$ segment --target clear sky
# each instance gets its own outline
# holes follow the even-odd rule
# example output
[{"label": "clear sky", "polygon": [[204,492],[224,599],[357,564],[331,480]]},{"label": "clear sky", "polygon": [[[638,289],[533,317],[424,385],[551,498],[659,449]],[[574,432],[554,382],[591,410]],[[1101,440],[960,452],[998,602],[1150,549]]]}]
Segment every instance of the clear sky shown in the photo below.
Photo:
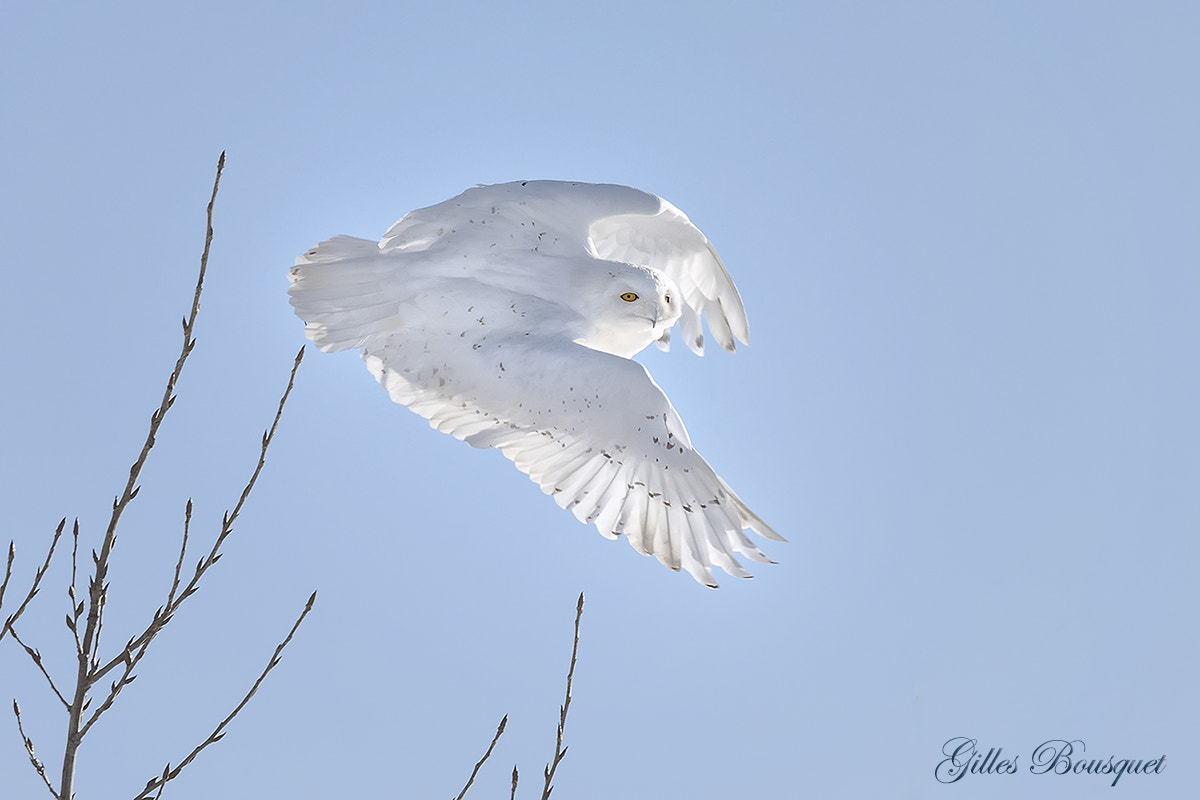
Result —
[{"label": "clear sky", "polygon": [[[999,3],[255,3],[10,3],[0,25],[0,297],[0,532],[17,540],[22,584],[60,517],[79,517],[88,548],[98,541],[176,353],[203,237],[203,214],[218,153],[229,151],[196,350],[117,546],[110,593],[109,648],[124,640],[163,601],[188,496],[197,504],[192,536],[201,547],[238,495],[303,333],[286,300],[286,269],[307,246],[337,233],[376,238],[401,215],[481,183],[543,177],[630,184],[668,197],[714,241],[746,301],[753,341],[735,354],[643,353],[704,455],[755,511],[791,541],[767,547],[777,562],[712,592],[574,521],[497,453],[471,450],[390,401],[354,355],[310,351],[259,486],[218,564],[84,747],[78,797],[128,797],[202,738],[238,699],[315,588],[318,605],[256,700],[168,791],[168,797],[454,797],[506,712],[509,728],[469,797],[505,797],[513,763],[530,798],[553,748],[578,592],[588,597],[558,798],[870,797],[874,798],[1185,797],[1200,784],[1195,616],[1200,515],[1200,94],[1200,11],[1194,3],[1019,2]],[[21,699],[29,735],[56,774],[65,720],[26,657],[0,642],[0,700]],[[1030,774],[1034,748],[1052,739],[1082,740],[1089,758],[1167,758],[1159,774],[1107,776]],[[71,668],[63,561],[20,630],[60,673]],[[1018,758],[1018,774],[971,775],[947,787],[934,778],[944,744],[961,736]],[[44,797],[7,712],[0,716],[0,786],[4,797]]]}]

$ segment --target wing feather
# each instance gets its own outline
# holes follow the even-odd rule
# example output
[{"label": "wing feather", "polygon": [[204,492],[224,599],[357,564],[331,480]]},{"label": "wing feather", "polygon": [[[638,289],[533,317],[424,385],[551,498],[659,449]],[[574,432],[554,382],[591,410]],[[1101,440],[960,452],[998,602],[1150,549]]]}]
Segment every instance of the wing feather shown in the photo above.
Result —
[{"label": "wing feather", "polygon": [[[666,397],[639,363],[571,343],[525,338],[520,341],[485,342],[478,348],[455,348],[456,365],[452,370],[440,363],[447,356],[433,339],[418,346],[398,333],[366,361],[393,396],[430,420],[438,429],[474,444],[496,446],[561,506],[608,537],[623,533],[635,550],[652,555],[673,570],[684,569],[705,584],[715,585],[708,565],[715,564],[733,576],[749,575],[731,554],[740,553],[755,560],[768,560],[741,533],[741,525],[754,524],[760,533],[772,532],[753,515],[692,447],[686,430]],[[566,399],[540,407],[527,401],[531,388],[548,373],[576,389]],[[499,358],[505,359],[505,371],[495,369]],[[439,380],[419,377],[432,376],[437,363]]]},{"label": "wing feather", "polygon": [[646,482],[635,476],[635,480],[629,484],[629,491],[623,503],[622,513],[623,521],[619,526],[634,549],[643,555],[650,555],[651,551],[647,546],[646,541],[648,496],[645,490]]}]

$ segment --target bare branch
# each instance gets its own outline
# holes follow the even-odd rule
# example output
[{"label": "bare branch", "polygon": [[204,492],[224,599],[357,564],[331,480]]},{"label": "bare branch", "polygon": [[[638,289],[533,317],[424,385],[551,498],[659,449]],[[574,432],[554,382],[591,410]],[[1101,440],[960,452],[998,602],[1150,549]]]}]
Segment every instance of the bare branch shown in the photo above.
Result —
[{"label": "bare branch", "polygon": [[97,706],[85,723],[81,725],[79,732],[80,739],[84,738],[95,723],[112,705],[119,693],[137,677],[133,674],[133,670],[144,655],[148,647],[149,641],[134,654],[127,648],[121,652],[126,658],[124,672],[110,684],[110,689],[104,700]]},{"label": "bare branch", "polygon": [[248,497],[265,463],[265,458],[292,389],[304,352],[302,347],[295,359],[289,375],[288,383],[280,399],[270,430],[262,436],[259,458],[252,475],[244,487],[234,513],[225,515],[220,532],[208,556],[198,562],[195,572],[183,591],[179,593],[180,577],[189,539],[193,505],[189,498],[185,508],[184,532],[166,604],[158,609],[142,633],[130,639],[123,650],[102,667],[93,664],[91,678],[93,685],[118,666],[123,665],[122,674],[111,682],[108,693],[80,729],[80,737],[85,736],[101,715],[110,708],[119,693],[134,680],[133,671],[144,656],[155,637],[168,624],[185,600],[195,592],[205,572],[220,559],[219,548],[232,532],[232,521]]},{"label": "bare branch", "polygon": [[477,762],[461,792],[456,796],[455,800],[462,800],[475,779],[480,769],[490,756],[494,748],[505,729],[507,722],[507,715],[505,715],[500,722],[493,738],[483,757]]},{"label": "bare branch", "polygon": [[[47,571],[59,540],[65,527],[66,517],[60,522],[53,536],[45,558],[41,566],[37,570],[33,581],[25,597],[15,612],[6,619],[0,630],[0,641],[10,631],[15,623],[22,615],[33,598],[38,593],[41,580]],[[10,541],[10,546],[6,565],[4,582],[0,589],[0,607],[2,607],[3,597],[8,588],[16,552],[15,543]]]},{"label": "bare branch", "polygon": [[21,640],[14,627],[9,629],[14,639],[25,651],[44,676],[52,691],[62,703],[65,708],[69,709],[69,705],[65,698],[58,689],[49,673],[46,669],[39,651],[31,647]]},{"label": "bare branch", "polygon": [[[302,346],[294,360],[287,385],[279,401],[272,425],[262,437],[258,462],[251,476],[245,485],[233,512],[226,513],[223,519],[221,529],[208,555],[198,561],[191,578],[181,591],[177,591],[177,581],[173,583],[167,605],[159,609],[145,629],[128,643],[125,650],[105,664],[94,669],[91,676],[93,681],[98,681],[118,666],[125,664],[135,652],[144,653],[145,648],[166,625],[187,598],[196,592],[203,576],[220,558],[220,548],[233,530],[232,523],[241,510],[265,464],[266,455],[291,392],[305,351]],[[185,521],[185,537],[177,568],[177,576],[183,560],[187,542],[187,532],[190,521],[190,500]],[[134,658],[134,663],[142,657],[139,653]]]},{"label": "bare branch", "polygon": [[136,796],[136,800],[151,800],[151,793],[157,791],[161,795],[161,788],[168,782],[176,778],[184,768],[188,765],[207,747],[223,738],[225,729],[250,701],[270,672],[279,664],[281,655],[305,618],[312,609],[315,602],[316,592],[312,593],[300,615],[285,638],[276,648],[272,657],[256,681],[237,706],[220,722],[209,736],[192,750],[174,769],[168,764],[161,775],[148,781],[142,791]]},{"label": "bare branch", "polygon": [[[2,609],[4,596],[6,594],[12,574],[12,570],[15,559],[16,552],[15,547],[15,540],[10,540],[10,545],[7,557],[4,579],[0,586],[0,609]],[[7,628],[7,624],[4,629],[0,630],[0,636]]]},{"label": "bare branch", "polygon": [[84,657],[83,645],[79,630],[79,622],[85,609],[85,602],[78,598],[76,589],[77,567],[77,556],[79,540],[79,525],[77,517],[72,528],[73,543],[71,558],[71,582],[68,587],[68,593],[73,605],[72,612],[67,618],[67,626],[72,633],[75,642],[77,659]]},{"label": "bare branch", "polygon": [[226,527],[229,531],[222,531],[223,535],[228,535],[232,525],[239,515],[255,484],[264,466],[267,453],[275,435],[287,400],[293,388],[296,374],[304,357],[305,349],[302,345],[296,355],[287,386],[284,393],[279,402],[275,416],[269,429],[263,434],[259,460],[250,478],[245,485],[237,503],[232,511],[227,516]]},{"label": "bare branch", "polygon": [[553,789],[552,782],[556,769],[566,754],[567,748],[563,746],[563,739],[566,720],[572,696],[573,675],[575,670],[579,640],[580,624],[584,602],[584,595],[582,591],[578,599],[575,621],[574,640],[567,680],[565,699],[560,709],[560,719],[558,724],[556,746],[554,759],[545,769],[544,773],[545,781],[541,800],[549,800]]},{"label": "bare branch", "polygon": [[[270,427],[263,433],[257,462],[231,511],[226,512],[210,552],[198,561],[190,580],[183,581],[183,567],[188,554],[193,507],[190,498],[186,506],[183,534],[166,601],[140,633],[128,639],[123,649],[106,664],[99,660],[109,586],[108,576],[117,538],[117,530],[126,510],[139,493],[139,480],[161,427],[176,398],[175,392],[186,362],[196,344],[195,331],[213,238],[213,213],[225,162],[225,153],[220,154],[206,216],[206,234],[190,310],[182,322],[182,344],[158,406],[151,415],[148,431],[121,492],[113,498],[111,516],[98,548],[91,551],[92,564],[85,597],[79,582],[79,520],[72,527],[71,577],[67,592],[72,603],[64,621],[74,637],[77,665],[72,697],[61,692],[44,664],[40,652],[22,640],[14,626],[38,590],[66,525],[65,517],[57,528],[45,560],[21,605],[0,627],[0,639],[10,633],[42,673],[68,714],[60,788],[56,792],[23,729],[19,706],[14,702],[14,714],[30,761],[56,800],[73,800],[78,751],[90,729],[111,706],[121,691],[135,679],[134,671],[153,641],[188,597],[197,591],[201,578],[221,557],[220,548],[230,534],[261,473],[304,354],[304,347],[298,352]],[[278,662],[315,602],[315,592],[246,695],[215,729],[176,766],[167,765],[159,777],[148,782],[140,797],[160,797],[168,784],[207,747],[221,739],[232,720],[243,710]],[[0,586],[0,606],[9,594],[16,554],[11,542]],[[112,681],[102,701],[93,708],[95,685],[120,666],[121,670]]]},{"label": "bare branch", "polygon": [[16,718],[19,733],[33,768],[42,779],[47,789],[55,800],[61,800],[60,796],[48,779],[43,762],[36,757],[33,742],[24,732],[18,702],[13,700],[13,711]]},{"label": "bare branch", "polygon": [[99,591],[98,598],[95,632],[92,643],[90,655],[88,661],[88,667],[90,671],[94,671],[98,664],[101,636],[103,629],[104,615],[104,611],[107,605],[108,593],[108,582],[106,581]]},{"label": "bare branch", "polygon": [[[225,152],[219,158],[210,201],[207,207],[206,235],[190,312],[183,324],[183,343],[176,364],[169,377],[159,407],[151,414],[151,423],[139,457],[132,466],[123,492],[114,502],[113,510],[98,559],[99,564],[103,564],[104,569],[96,574],[102,584],[115,535],[116,528],[123,513],[138,491],[137,481],[156,440],[158,430],[175,400],[174,391],[188,357],[196,344],[192,335],[198,315],[213,235],[213,211],[225,162]],[[84,637],[87,643],[91,642],[90,637]]]},{"label": "bare branch", "polygon": [[516,791],[518,786],[518,770],[516,765],[513,766],[510,800],[515,800]]},{"label": "bare branch", "polygon": [[81,729],[81,735],[86,736],[88,731],[104,712],[110,708],[120,691],[134,680],[133,670],[145,654],[154,638],[166,625],[171,614],[166,610],[173,608],[180,581],[180,577],[189,539],[190,527],[193,511],[193,503],[190,497],[185,505],[185,518],[179,555],[174,569],[172,582],[166,603],[156,611],[151,621],[141,636],[131,638],[122,651],[101,671],[93,666],[93,682],[98,682],[111,668],[119,663],[124,663],[123,674],[111,683],[108,694]]},{"label": "bare branch", "polygon": [[150,425],[139,456],[130,469],[128,479],[120,496],[114,499],[112,512],[99,553],[93,553],[94,571],[90,580],[86,627],[79,648],[75,693],[70,706],[61,782],[62,796],[70,800],[74,793],[74,778],[78,750],[83,738],[81,723],[90,689],[99,678],[95,653],[106,591],[109,562],[116,539],[116,530],[123,513],[138,492],[138,479],[154,444],[158,430],[175,399],[174,391],[186,361],[195,345],[193,336],[213,235],[213,211],[225,160],[224,151],[219,158],[209,203],[207,207],[206,236],[190,312],[183,324],[183,343],[174,368],[169,377],[159,406],[151,415]]},{"label": "bare branch", "polygon": [[73,603],[79,601],[76,595],[77,577],[77,556],[79,540],[79,526],[78,519],[76,517],[73,528],[73,543],[71,561],[72,568],[71,575],[71,580],[68,591]]},{"label": "bare branch", "polygon": [[174,569],[173,579],[164,608],[172,608],[179,585],[182,566],[186,555],[193,508],[192,498],[188,498],[185,508],[185,518],[181,546],[178,559]]}]

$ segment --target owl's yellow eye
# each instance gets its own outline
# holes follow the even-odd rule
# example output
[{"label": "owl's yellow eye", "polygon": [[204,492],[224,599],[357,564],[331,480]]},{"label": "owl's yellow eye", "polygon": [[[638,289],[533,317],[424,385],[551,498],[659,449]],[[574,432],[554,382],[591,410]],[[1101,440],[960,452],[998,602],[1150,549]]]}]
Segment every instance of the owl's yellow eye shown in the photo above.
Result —
[{"label": "owl's yellow eye", "polygon": [[621,295],[621,299],[627,302],[633,302],[638,299],[638,295],[633,292],[626,292]]}]

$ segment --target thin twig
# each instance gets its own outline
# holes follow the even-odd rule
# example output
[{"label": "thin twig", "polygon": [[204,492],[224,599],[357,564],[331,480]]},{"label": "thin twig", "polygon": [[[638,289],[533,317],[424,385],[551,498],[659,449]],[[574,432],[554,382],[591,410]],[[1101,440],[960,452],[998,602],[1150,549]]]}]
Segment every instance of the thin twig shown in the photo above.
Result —
[{"label": "thin twig", "polygon": [[123,650],[103,666],[94,668],[91,674],[93,685],[118,666],[123,666],[122,674],[110,683],[108,694],[81,726],[81,738],[111,706],[120,692],[135,679],[133,672],[144,656],[155,637],[167,625],[184,602],[197,591],[199,583],[206,571],[220,559],[219,548],[232,532],[232,522],[248,497],[265,463],[266,456],[293,387],[305,351],[302,347],[294,360],[287,385],[279,401],[272,424],[262,437],[259,459],[252,475],[245,485],[233,513],[224,514],[221,530],[208,556],[198,562],[193,575],[182,591],[177,593],[179,586],[179,575],[187,546],[193,504],[189,499],[185,513],[185,524],[183,541],[167,603],[158,609],[142,633],[130,639]]},{"label": "thin twig", "polygon": [[95,631],[90,650],[90,654],[88,660],[89,670],[94,672],[98,664],[100,648],[101,638],[104,622],[104,611],[107,605],[107,599],[108,583],[106,581],[98,597]]},{"label": "thin twig", "polygon": [[505,715],[500,722],[493,738],[483,757],[477,762],[461,792],[456,796],[455,800],[462,800],[475,779],[480,769],[490,756],[496,744],[504,731],[507,721],[507,715]]},{"label": "thin twig", "polygon": [[516,765],[513,766],[510,800],[515,800],[515,797],[518,785],[518,770]]},{"label": "thin twig", "polygon": [[[121,652],[110,663],[114,666],[119,660],[125,667],[122,675],[111,683],[109,693],[81,729],[81,734],[85,735],[91,727],[112,704],[121,690],[137,677],[132,672],[147,651],[149,646],[157,634],[166,626],[176,608],[175,599],[180,580],[180,575],[187,548],[193,509],[192,499],[188,498],[185,509],[185,519],[180,551],[174,570],[172,583],[166,603],[156,611],[150,623],[140,637],[132,637]],[[106,664],[106,669],[102,672],[93,667],[93,680],[97,681],[110,670]]]},{"label": "thin twig", "polygon": [[121,691],[135,680],[134,669],[148,648],[148,641],[135,655],[128,648],[122,651],[122,655],[126,656],[125,669],[120,677],[111,682],[109,690],[105,698],[95,709],[80,729],[80,738],[85,737],[100,716],[110,708]]},{"label": "thin twig", "polygon": [[225,160],[224,151],[219,158],[206,218],[206,236],[189,316],[183,322],[183,341],[179,357],[168,379],[159,407],[152,413],[148,432],[139,456],[130,469],[128,479],[120,496],[114,499],[112,513],[98,554],[93,552],[94,571],[89,583],[87,621],[79,652],[75,694],[70,707],[61,784],[62,795],[69,800],[74,795],[74,778],[78,750],[83,738],[82,718],[90,689],[99,678],[94,655],[107,586],[107,575],[110,557],[116,540],[116,530],[123,513],[138,492],[138,479],[153,446],[160,426],[175,400],[174,391],[186,361],[196,343],[193,336],[213,235],[213,211]]},{"label": "thin twig", "polygon": [[13,711],[16,718],[18,730],[33,768],[42,779],[45,785],[55,800],[60,800],[60,795],[54,788],[46,774],[44,764],[36,757],[33,742],[24,732],[18,703],[14,698],[13,705]]},{"label": "thin twig", "polygon": [[74,638],[77,659],[84,656],[83,646],[79,630],[79,622],[85,609],[85,601],[78,599],[76,588],[77,566],[77,556],[79,540],[79,523],[76,517],[72,530],[73,543],[71,557],[71,581],[68,587],[68,593],[73,605],[71,613],[66,617],[66,623]]},{"label": "thin twig", "polygon": [[150,779],[140,793],[136,796],[137,800],[150,800],[152,792],[156,790],[161,794],[161,787],[178,776],[183,769],[187,766],[206,748],[223,738],[225,728],[250,701],[270,672],[279,664],[283,650],[288,646],[297,630],[313,607],[317,592],[313,592],[301,613],[285,638],[276,648],[272,657],[258,678],[236,707],[220,722],[209,736],[192,750],[174,769],[168,764],[160,776]]},{"label": "thin twig", "polygon": [[[27,607],[39,590],[40,583],[46,572],[52,559],[55,549],[65,527],[66,517],[60,522],[53,536],[45,558],[41,567],[36,570],[34,579],[28,592],[15,612],[6,619],[0,630],[0,641],[10,631],[15,623],[25,611]],[[0,589],[0,606],[2,606],[3,596],[9,585],[12,568],[15,558],[15,542],[10,542],[4,582]]]},{"label": "thin twig", "polygon": [[159,609],[145,629],[127,643],[125,650],[93,672],[93,680],[98,681],[118,666],[127,663],[127,655],[133,655],[134,663],[142,657],[134,653],[144,652],[145,647],[171,619],[186,599],[196,592],[200,581],[204,575],[221,557],[219,549],[233,530],[232,523],[240,512],[264,465],[268,449],[275,434],[285,406],[294,386],[295,379],[305,351],[302,346],[293,363],[286,388],[279,401],[272,424],[262,437],[259,457],[256,467],[243,489],[237,504],[232,512],[226,512],[223,518],[221,529],[208,555],[199,560],[190,579],[183,589],[173,596],[169,595],[172,603]]},{"label": "thin twig", "polygon": [[286,402],[293,388],[296,373],[299,368],[305,353],[305,348],[303,345],[297,353],[285,391],[279,402],[275,416],[269,429],[263,434],[259,460],[251,477],[244,487],[240,497],[232,512],[228,516],[228,523],[229,527],[237,519],[257,480],[260,473],[264,466],[268,448],[276,433]]},{"label": "thin twig", "polygon": [[[15,545],[15,540],[10,540],[10,545],[8,553],[4,579],[0,586],[0,609],[3,609],[3,600],[8,588],[11,577],[16,554]],[[1,636],[7,628],[7,624],[0,631]]]},{"label": "thin twig", "polygon": [[566,691],[564,703],[560,707],[560,718],[557,731],[555,755],[552,763],[547,765],[544,772],[545,782],[541,800],[549,800],[553,789],[552,782],[556,769],[566,754],[567,748],[563,746],[563,740],[566,720],[572,696],[573,675],[575,670],[579,642],[580,624],[584,602],[584,595],[582,591],[578,599],[575,619],[574,638],[572,653],[567,679]]},{"label": "thin twig", "polygon": [[185,508],[185,517],[180,552],[174,570],[172,584],[164,607],[168,609],[172,607],[179,585],[182,566],[186,555],[193,509],[192,498],[188,498]]},{"label": "thin twig", "polygon": [[[56,800],[73,800],[76,765],[80,746],[94,723],[109,709],[120,692],[135,679],[134,670],[159,632],[167,625],[186,599],[197,591],[201,578],[221,557],[220,548],[231,532],[261,473],[304,354],[304,347],[298,352],[269,430],[263,433],[258,460],[233,509],[225,513],[219,532],[209,554],[198,562],[190,579],[181,588],[183,565],[187,555],[192,515],[192,500],[187,502],[182,540],[166,603],[157,610],[143,632],[129,639],[120,653],[101,667],[100,652],[109,585],[108,575],[122,515],[140,491],[138,482],[163,421],[176,400],[175,390],[186,362],[196,344],[195,330],[213,237],[213,212],[225,161],[223,152],[218,162],[206,218],[206,235],[190,311],[182,322],[183,341],[176,363],[168,378],[160,404],[151,415],[148,432],[122,492],[113,499],[112,513],[99,548],[91,553],[93,563],[86,598],[80,595],[78,584],[79,521],[72,528],[71,577],[68,592],[72,605],[65,621],[75,640],[77,665],[73,697],[68,701],[47,671],[39,651],[22,641],[14,626],[36,594],[65,527],[65,517],[54,534],[44,565],[37,571],[30,590],[15,613],[8,617],[0,631],[0,639],[10,633],[44,675],[52,690],[69,712],[60,788],[56,792],[23,729],[19,706],[13,705],[19,731],[32,765]],[[174,769],[168,763],[161,776],[148,782],[140,797],[161,797],[166,784],[180,774],[204,749],[222,739],[229,724],[243,710],[272,671],[315,603],[315,591],[264,669],[236,707]],[[90,695],[98,682],[119,666],[124,667],[105,697],[83,722],[94,698]],[[0,605],[9,591],[15,560],[15,544],[11,543],[0,588]]]},{"label": "thin twig", "polygon": [[79,601],[76,595],[77,577],[77,558],[79,539],[79,526],[78,519],[76,517],[73,528],[73,543],[71,561],[71,581],[68,590],[70,596],[73,602]]},{"label": "thin twig", "polygon": [[44,676],[52,691],[62,703],[65,708],[69,709],[69,704],[57,687],[45,666],[39,651],[25,643],[19,636],[15,628],[11,628],[10,631],[14,639],[25,651]]}]

